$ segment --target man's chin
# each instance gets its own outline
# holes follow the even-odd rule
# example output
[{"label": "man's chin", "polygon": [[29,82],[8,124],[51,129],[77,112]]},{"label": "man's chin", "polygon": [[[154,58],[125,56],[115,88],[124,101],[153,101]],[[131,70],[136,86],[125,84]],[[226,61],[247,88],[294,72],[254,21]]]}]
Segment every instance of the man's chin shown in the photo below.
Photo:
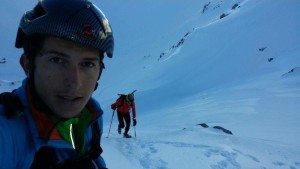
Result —
[{"label": "man's chin", "polygon": [[76,113],[75,114],[73,110],[72,112],[66,111],[61,111],[60,113],[56,113],[57,116],[61,118],[70,118],[77,117],[80,113],[81,112]]}]

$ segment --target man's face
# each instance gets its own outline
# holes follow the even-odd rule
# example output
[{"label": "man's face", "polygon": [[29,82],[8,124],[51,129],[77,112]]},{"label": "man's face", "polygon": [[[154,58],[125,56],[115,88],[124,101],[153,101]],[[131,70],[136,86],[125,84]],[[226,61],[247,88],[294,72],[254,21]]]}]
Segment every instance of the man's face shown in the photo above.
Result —
[{"label": "man's face", "polygon": [[96,49],[80,46],[72,42],[52,37],[46,38],[40,54],[35,58],[34,82],[37,93],[45,103],[54,113],[60,117],[67,118],[74,117],[80,113],[90,98],[95,88],[99,74],[103,66],[99,56],[99,51]]}]

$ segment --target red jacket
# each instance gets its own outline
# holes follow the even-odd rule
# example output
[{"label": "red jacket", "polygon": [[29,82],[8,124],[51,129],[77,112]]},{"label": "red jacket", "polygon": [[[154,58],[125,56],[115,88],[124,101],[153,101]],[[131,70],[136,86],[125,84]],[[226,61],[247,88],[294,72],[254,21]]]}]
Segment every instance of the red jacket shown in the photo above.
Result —
[{"label": "red jacket", "polygon": [[130,109],[132,109],[132,118],[135,119],[136,119],[136,116],[135,103],[133,102],[130,103],[128,102],[124,99],[118,98],[120,99],[115,100],[117,101],[111,105],[112,110],[113,109],[116,109],[117,107],[118,112],[121,112],[119,113],[124,114],[129,113]]}]

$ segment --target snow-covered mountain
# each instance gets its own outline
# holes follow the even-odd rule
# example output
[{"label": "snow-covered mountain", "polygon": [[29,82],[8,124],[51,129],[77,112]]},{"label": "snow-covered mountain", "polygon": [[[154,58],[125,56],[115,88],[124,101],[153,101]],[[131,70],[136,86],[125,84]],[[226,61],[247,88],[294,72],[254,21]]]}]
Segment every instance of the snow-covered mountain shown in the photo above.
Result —
[{"label": "snow-covered mountain", "polygon": [[[103,154],[109,168],[148,169],[175,169],[179,168],[198,169],[236,169],[240,168],[253,169],[300,169],[300,111],[300,21],[300,3],[296,0],[212,0],[191,2],[175,0],[167,0],[156,2],[145,0],[135,1],[131,0],[95,1],[107,16],[112,25],[116,42],[114,59],[105,59],[106,68],[100,80],[100,86],[94,95],[100,102],[105,112],[104,118],[105,126],[102,140]],[[36,2],[35,0],[25,1],[10,0],[3,3],[0,8],[1,20],[0,91],[6,91],[18,87],[24,75],[18,65],[18,59],[21,51],[13,48],[19,18],[25,10],[30,9]],[[128,93],[137,88],[135,95],[138,125],[130,130],[133,136],[136,131],[137,137],[132,139],[125,139],[116,133],[117,123],[116,115],[113,120],[110,137],[106,138],[112,116],[110,105],[118,98],[117,93]],[[231,134],[223,132],[229,130]]]}]

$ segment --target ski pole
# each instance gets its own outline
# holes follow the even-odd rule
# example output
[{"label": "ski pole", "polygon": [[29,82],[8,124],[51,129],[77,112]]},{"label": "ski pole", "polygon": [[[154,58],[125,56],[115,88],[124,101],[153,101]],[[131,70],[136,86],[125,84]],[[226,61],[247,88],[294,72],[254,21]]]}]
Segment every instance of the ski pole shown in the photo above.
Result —
[{"label": "ski pole", "polygon": [[134,126],[135,137],[136,139],[136,127]]},{"label": "ski pole", "polygon": [[113,110],[111,121],[109,129],[107,139],[109,136],[111,127],[114,115],[115,110]]}]

